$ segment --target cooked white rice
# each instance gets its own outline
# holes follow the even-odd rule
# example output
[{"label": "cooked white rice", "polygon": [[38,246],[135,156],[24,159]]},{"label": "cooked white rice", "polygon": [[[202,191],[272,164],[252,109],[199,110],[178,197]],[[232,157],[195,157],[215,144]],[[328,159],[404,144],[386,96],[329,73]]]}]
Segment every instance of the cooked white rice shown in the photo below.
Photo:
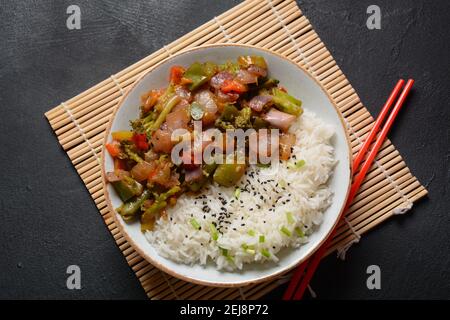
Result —
[{"label": "cooked white rice", "polygon": [[[299,160],[305,160],[305,165],[299,169],[288,168],[287,162],[280,164],[276,175],[265,175],[268,169],[251,166],[239,184],[241,192],[238,200],[235,196],[235,187],[226,188],[211,184],[197,196],[182,194],[175,206],[167,210],[168,219],[159,219],[153,231],[146,231],[146,238],[156,249],[160,255],[180,263],[191,264],[206,264],[209,260],[214,261],[219,269],[233,270],[242,268],[244,263],[261,262],[269,260],[278,261],[276,254],[284,247],[297,247],[308,241],[308,237],[321,222],[323,213],[332,201],[332,193],[326,185],[335,164],[334,151],[330,140],[334,133],[333,128],[316,117],[313,113],[305,111],[298,121],[291,126],[290,131],[296,134],[297,140],[293,150],[293,155],[288,162],[293,163]],[[217,241],[212,240],[210,226],[211,222],[221,226],[221,233]],[[202,227],[197,231],[190,222],[193,217]],[[283,227],[290,232],[291,237],[280,231]],[[294,222],[288,220],[287,212],[291,212]],[[205,205],[210,208],[210,212],[204,212]],[[304,236],[298,236],[298,227],[302,232]],[[264,235],[264,242],[260,243],[260,235]]]}]

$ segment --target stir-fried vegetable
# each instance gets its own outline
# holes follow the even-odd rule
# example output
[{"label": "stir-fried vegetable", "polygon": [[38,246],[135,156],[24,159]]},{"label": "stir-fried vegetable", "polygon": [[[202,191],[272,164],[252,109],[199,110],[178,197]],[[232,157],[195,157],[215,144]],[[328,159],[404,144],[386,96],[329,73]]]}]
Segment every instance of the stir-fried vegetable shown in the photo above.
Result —
[{"label": "stir-fried vegetable", "polygon": [[[201,146],[192,146],[182,152],[180,165],[173,163],[171,156],[172,150],[178,143],[194,141],[198,134],[206,134],[194,131],[196,122],[201,120],[204,130],[215,127],[225,138],[227,129],[269,129],[263,134],[257,133],[258,141],[257,152],[265,148],[279,152],[280,160],[287,161],[291,158],[291,151],[296,141],[295,135],[289,132],[289,128],[302,112],[301,101],[292,96],[279,86],[279,81],[271,77],[264,56],[243,55],[233,61],[217,64],[210,62],[196,62],[188,66],[175,65],[170,68],[168,85],[164,88],[153,88],[141,96],[139,118],[130,121],[131,130],[126,128],[111,133],[112,141],[104,146],[114,161],[114,172],[107,172],[107,179],[124,203],[116,211],[126,220],[140,218],[142,232],[154,229],[157,219],[170,216],[170,207],[176,205],[178,197],[187,192],[198,192],[210,183],[216,183],[224,187],[234,187],[234,199],[241,201],[241,188],[237,186],[250,162],[244,157],[244,163],[237,163],[237,156],[245,152],[234,150],[232,160],[223,164],[207,163],[202,158],[200,163],[194,163],[194,159],[210,145],[215,147],[215,154],[227,158],[225,142],[217,141],[202,142]],[[271,148],[267,133],[274,129],[281,129],[282,133],[275,149]],[[211,240],[218,241],[220,228],[208,221]],[[185,129],[187,133],[178,140],[172,140],[173,132],[178,129]],[[288,162],[288,166],[298,170],[304,165],[303,159],[295,162]],[[247,254],[257,254],[253,245],[247,244],[242,246]],[[189,222],[195,230],[201,227],[201,223],[193,218]],[[246,151],[254,150],[255,146],[247,139],[244,144]],[[230,262],[234,258],[223,248],[222,253]],[[295,219],[288,212],[287,221],[290,226]],[[261,254],[268,258],[271,253],[263,248]],[[286,235],[291,234],[290,230],[284,227],[280,231]],[[260,234],[257,240],[263,244],[266,237]],[[249,229],[248,234],[253,237],[257,236],[255,231]],[[298,234],[297,228],[293,230]]]},{"label": "stir-fried vegetable", "polygon": [[115,173],[117,174],[112,173],[107,175],[109,181],[113,186],[115,190],[121,199],[121,200],[125,202],[135,196],[140,195],[143,191],[143,186],[138,182],[132,178],[128,174],[123,174],[120,172]]},{"label": "stir-fried vegetable", "polygon": [[265,60],[263,57],[259,56],[239,56],[238,58],[238,62],[241,67],[247,68],[251,66],[252,65],[254,65],[264,69],[267,69],[267,65]]},{"label": "stir-fried vegetable", "polygon": [[168,198],[174,195],[180,191],[180,187],[176,186],[164,193],[155,196],[155,200],[153,204],[144,211],[141,218],[141,230],[145,231],[146,230],[150,230],[145,226],[151,225],[155,215],[159,213],[166,208],[168,204],[167,202]]},{"label": "stir-fried vegetable", "polygon": [[188,86],[189,90],[193,91],[197,89],[202,85],[209,81],[209,80],[214,74],[217,67],[211,63],[200,63],[196,62],[189,67],[184,74],[184,78],[189,80],[190,82]]},{"label": "stir-fried vegetable", "polygon": [[142,194],[133,200],[126,202],[117,209],[117,212],[126,220],[128,220],[134,218],[140,209],[144,202],[150,198],[151,194],[152,193],[148,190],[144,190]]},{"label": "stir-fried vegetable", "polygon": [[204,114],[204,112],[202,106],[197,102],[193,102],[191,105],[190,113],[193,120],[201,120]]},{"label": "stir-fried vegetable", "polygon": [[246,168],[245,164],[231,163],[225,163],[219,165],[215,171],[213,178],[215,182],[222,186],[229,187],[234,186],[241,178],[244,174]]},{"label": "stir-fried vegetable", "polygon": [[285,92],[277,88],[272,89],[273,97],[273,101],[276,107],[280,109],[282,111],[286,113],[291,114],[296,116],[300,116],[302,114],[303,110],[301,107],[301,101],[297,99]]},{"label": "stir-fried vegetable", "polygon": [[175,95],[176,96],[171,97],[164,106],[161,112],[155,122],[151,125],[151,130],[155,130],[159,128],[163,123],[165,121],[166,117],[170,112],[175,105],[180,101],[179,97]]},{"label": "stir-fried vegetable", "polygon": [[112,132],[112,138],[117,141],[131,140],[133,137],[134,133],[131,131],[115,131],[117,132]]}]

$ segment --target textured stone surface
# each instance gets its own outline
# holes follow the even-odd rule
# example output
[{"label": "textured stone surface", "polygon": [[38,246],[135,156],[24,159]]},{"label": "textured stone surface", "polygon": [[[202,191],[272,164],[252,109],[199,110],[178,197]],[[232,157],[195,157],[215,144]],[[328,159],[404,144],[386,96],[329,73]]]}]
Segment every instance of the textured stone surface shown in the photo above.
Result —
[{"label": "textured stone surface", "polygon": [[[175,39],[238,3],[230,0],[212,1],[148,1],[76,0],[82,11],[82,29],[70,31],[66,28],[66,9],[73,1],[0,1],[0,111],[1,166],[0,171],[0,298],[66,298],[80,299],[103,298],[145,299],[144,293],[101,219],[88,193],[56,139],[43,115],[45,111],[91,86]],[[450,4],[447,0],[437,1],[322,1],[309,0],[298,3],[332,53],[369,110],[376,115],[398,77],[413,77],[416,81],[414,91],[390,136],[414,174],[427,185],[430,192],[429,198],[417,204],[410,214],[392,219],[364,236],[361,243],[352,247],[345,262],[329,257],[323,263],[311,284],[320,298],[377,299],[402,298],[450,298],[449,213],[450,156],[449,33]],[[366,287],[366,267],[372,264],[380,265],[382,273],[382,290],[370,292]],[[67,291],[65,269],[72,264],[80,265],[82,273],[82,290]],[[379,5],[382,12],[382,29],[370,31],[366,27],[366,8],[371,4]],[[270,294],[267,298],[280,298],[282,288]]]}]

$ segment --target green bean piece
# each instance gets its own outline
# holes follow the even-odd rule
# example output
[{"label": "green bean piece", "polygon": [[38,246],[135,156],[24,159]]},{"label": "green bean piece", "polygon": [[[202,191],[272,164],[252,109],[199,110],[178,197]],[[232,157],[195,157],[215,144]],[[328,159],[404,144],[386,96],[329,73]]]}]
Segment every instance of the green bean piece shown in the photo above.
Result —
[{"label": "green bean piece", "polygon": [[272,91],[274,104],[280,111],[291,114],[296,116],[300,116],[302,114],[303,110],[301,106],[302,105],[301,101],[288,94],[277,88],[274,88]]},{"label": "green bean piece", "polygon": [[151,194],[149,190],[145,190],[140,196],[121,205],[117,210],[118,213],[122,216],[124,220],[129,220],[135,217],[135,216],[138,212],[145,201],[150,198]]},{"label": "green bean piece", "polygon": [[157,130],[163,123],[165,121],[166,117],[171,111],[174,106],[180,101],[180,97],[176,95],[174,95],[174,96],[170,98],[164,106],[163,110],[161,112],[158,116],[158,117],[155,121],[151,126],[151,131]]}]

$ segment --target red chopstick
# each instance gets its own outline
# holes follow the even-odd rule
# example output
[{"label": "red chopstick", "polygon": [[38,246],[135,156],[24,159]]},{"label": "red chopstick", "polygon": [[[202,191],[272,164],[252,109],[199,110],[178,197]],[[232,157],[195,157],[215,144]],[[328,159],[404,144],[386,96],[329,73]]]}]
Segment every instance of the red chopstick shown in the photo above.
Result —
[{"label": "red chopstick", "polygon": [[[362,160],[366,154],[369,147],[386,115],[387,115],[393,103],[397,97],[404,83],[404,79],[400,79],[397,83],[390,95],[388,99],[382,109],[372,129],[360,150],[354,160],[353,164],[353,168],[354,172],[356,172]],[[308,264],[308,260],[300,265],[295,271],[293,276],[283,297],[284,300],[288,300],[291,299],[297,286],[300,281],[305,269]]]},{"label": "red chopstick", "polygon": [[[353,182],[344,211],[345,213],[353,200],[360,186],[372,164],[390,129],[410,90],[415,80],[409,79],[401,94],[399,99],[395,105],[393,110],[381,131],[366,161]],[[328,246],[336,231],[336,227],[325,242],[314,255],[309,260],[302,263],[295,272],[283,297],[284,301],[293,298],[295,301],[301,299],[314,273],[318,266],[321,259],[326,252]],[[385,104],[367,138],[354,160],[353,166],[354,172],[356,172],[362,160],[366,154],[391,106],[395,100],[404,82],[403,80],[399,80]],[[296,292],[294,292],[301,280],[300,286]],[[308,267],[303,278],[302,277],[307,266]]]}]

